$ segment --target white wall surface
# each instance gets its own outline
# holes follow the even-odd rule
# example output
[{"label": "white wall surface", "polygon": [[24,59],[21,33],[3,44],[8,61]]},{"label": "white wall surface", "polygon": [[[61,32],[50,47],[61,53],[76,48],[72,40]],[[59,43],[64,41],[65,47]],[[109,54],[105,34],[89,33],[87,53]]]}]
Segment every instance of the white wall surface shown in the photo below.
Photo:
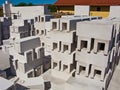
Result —
[{"label": "white wall surface", "polygon": [[109,17],[120,17],[120,6],[110,6],[110,12]]},{"label": "white wall surface", "polygon": [[1,77],[0,78],[0,90],[8,90],[10,89],[7,89],[11,87],[12,89],[13,84],[14,83],[9,80],[5,79]]},{"label": "white wall surface", "polygon": [[15,13],[20,15],[22,17],[20,18],[27,19],[25,18],[29,19],[39,15],[43,15],[47,13],[49,13],[49,11],[45,9],[47,7],[43,6],[32,6],[18,7],[13,7],[15,6],[11,7],[11,13]]},{"label": "white wall surface", "polygon": [[2,35],[1,28],[1,22],[0,24],[0,45],[2,44],[2,40],[1,33]]},{"label": "white wall surface", "polygon": [[32,37],[28,37],[24,38],[17,42],[16,40],[15,46],[16,50],[21,53],[26,51],[40,46],[40,38],[37,36],[30,36]]},{"label": "white wall surface", "polygon": [[89,15],[90,10],[90,6],[85,5],[87,6],[79,5],[75,5],[74,7],[75,15]]},{"label": "white wall surface", "polygon": [[8,52],[3,52],[5,51],[0,50],[0,70],[4,70],[10,68],[9,56]]},{"label": "white wall surface", "polygon": [[112,33],[113,25],[112,23],[107,23],[106,21],[106,25],[104,21],[103,23],[98,21],[96,22],[92,21],[90,22],[81,22],[77,23],[77,35],[81,36],[82,37],[86,37],[95,38],[103,40],[110,40],[111,38]]}]

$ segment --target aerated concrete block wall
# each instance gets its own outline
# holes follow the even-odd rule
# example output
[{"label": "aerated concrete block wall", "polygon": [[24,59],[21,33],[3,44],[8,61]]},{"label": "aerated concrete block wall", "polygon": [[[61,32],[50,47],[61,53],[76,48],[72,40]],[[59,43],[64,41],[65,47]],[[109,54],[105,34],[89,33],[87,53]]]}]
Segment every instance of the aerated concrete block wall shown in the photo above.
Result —
[{"label": "aerated concrete block wall", "polygon": [[0,23],[0,45],[2,45],[2,34],[1,29],[2,25],[1,27],[1,21]]},{"label": "aerated concrete block wall", "polygon": [[[10,35],[9,44],[4,46],[6,51],[8,49],[11,56],[10,59],[12,62],[12,72],[18,76],[16,77],[25,78],[36,77],[42,74],[43,72],[43,62],[46,52],[51,58],[51,75],[63,80],[67,81],[69,78],[73,76],[79,80],[81,80],[80,78],[94,82],[99,86],[105,89],[106,89],[109,84],[111,78],[116,65],[118,65],[120,56],[120,19],[116,17],[99,20],[97,20],[102,18],[100,17],[96,17],[88,16],[89,14],[89,6],[75,6],[75,14],[77,15],[69,15],[63,16],[60,18],[53,18],[53,16],[49,15],[47,15],[48,11],[46,10],[48,10],[45,6],[21,7],[15,7],[11,4],[7,2],[3,6],[5,16],[11,17],[12,21],[12,25],[11,26],[6,23],[4,25],[4,29],[6,25],[10,26]],[[111,8],[111,11],[110,16],[114,17],[114,13]],[[78,10],[79,8],[81,12],[77,12]],[[114,7],[110,7],[114,9],[116,8]],[[118,6],[117,9],[115,10],[118,10]],[[81,15],[83,16],[78,16]]]},{"label": "aerated concrete block wall", "polygon": [[40,38],[37,36],[30,36],[32,37],[28,37],[18,40],[15,41],[13,49],[11,46],[10,51],[10,55],[14,57],[12,59],[13,63],[13,66],[15,67],[13,67],[16,71],[17,76],[21,78],[23,77],[25,78],[34,77],[39,75],[43,73],[42,58],[43,60],[44,54],[44,50],[42,46],[41,48],[40,42]]},{"label": "aerated concrete block wall", "polygon": [[[77,41],[76,62],[77,60],[76,76],[77,78],[81,77],[85,77],[89,79],[89,78],[93,79],[98,80],[99,77],[100,82],[104,83],[103,87],[105,88],[106,86],[106,82],[109,82],[109,78],[111,78],[111,73],[113,73],[114,69],[115,64],[116,66],[116,61],[120,60],[119,59],[115,59],[116,55],[115,56],[116,52],[118,55],[119,51],[117,50],[116,49],[120,46],[116,46],[116,39],[118,43],[120,39],[118,39],[119,35],[119,28],[117,28],[120,24],[118,23],[116,23],[116,19],[108,19],[104,20],[96,20],[92,21],[82,22],[77,23],[77,31],[76,33],[78,38]],[[119,21],[118,18],[117,20]]]},{"label": "aerated concrete block wall", "polygon": [[[61,18],[55,19],[51,19],[50,24],[51,26],[47,36],[49,38],[49,42],[48,44],[50,45],[51,51],[51,56],[52,60],[51,64],[52,74],[57,77],[63,79],[67,79],[63,77],[62,76],[65,75],[69,77],[73,75],[72,74],[75,72],[75,68],[76,64],[75,61],[75,57],[76,43],[77,45],[76,38],[76,32],[77,22],[90,21],[92,17],[87,17],[89,16],[84,17],[76,16],[62,16]],[[60,76],[54,73],[57,73],[61,75],[61,76]]]},{"label": "aerated concrete block wall", "polygon": [[3,44],[3,40],[5,40],[9,39],[10,35],[10,26],[12,23],[11,24],[11,19],[7,17],[0,17],[0,31],[1,33],[0,37],[1,41],[0,39],[1,44]]}]

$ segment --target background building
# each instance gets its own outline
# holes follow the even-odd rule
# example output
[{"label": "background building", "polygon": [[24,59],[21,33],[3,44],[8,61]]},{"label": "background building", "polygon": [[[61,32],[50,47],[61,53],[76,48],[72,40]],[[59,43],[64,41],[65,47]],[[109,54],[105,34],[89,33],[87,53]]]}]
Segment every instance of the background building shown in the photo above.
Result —
[{"label": "background building", "polygon": [[[67,0],[58,0],[55,4],[56,8],[57,6],[58,12],[65,12],[74,13],[72,14],[76,13],[73,11],[77,8],[73,6],[77,5],[88,6],[89,6],[88,11],[89,9],[89,15],[92,16],[102,16],[104,18],[108,16],[109,16],[110,10],[110,6],[115,6],[120,4],[120,1],[118,0],[108,0],[110,1],[106,0],[101,1],[99,0],[75,0],[71,1]],[[79,12],[80,12],[78,8],[76,11]]]}]

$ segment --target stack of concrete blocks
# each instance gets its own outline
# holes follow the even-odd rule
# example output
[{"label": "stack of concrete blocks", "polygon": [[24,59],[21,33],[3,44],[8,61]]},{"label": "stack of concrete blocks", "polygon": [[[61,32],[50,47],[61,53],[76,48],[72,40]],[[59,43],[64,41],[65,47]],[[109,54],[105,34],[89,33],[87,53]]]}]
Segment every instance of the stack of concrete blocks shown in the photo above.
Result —
[{"label": "stack of concrete blocks", "polygon": [[47,48],[46,44],[48,41],[49,40],[45,37],[47,37],[47,33],[48,31],[47,26],[49,28],[50,25],[49,24],[51,18],[53,18],[53,16],[49,15],[40,15],[34,18],[34,27],[35,35],[40,37],[41,42],[41,46],[43,47],[45,54],[45,58],[44,56],[43,61],[44,71],[45,71],[49,69],[51,65],[50,62],[51,64],[51,60],[50,53],[46,53],[46,46]]},{"label": "stack of concrete blocks", "polygon": [[115,36],[114,40],[115,38],[114,51],[113,52],[114,56],[113,57],[114,61],[112,62],[113,64],[113,68],[112,68],[114,71],[115,67],[114,69],[114,64],[119,65],[117,66],[119,69],[120,65],[119,63],[120,57],[120,18],[113,18],[112,20],[115,25],[114,24],[115,32]]},{"label": "stack of concrete blocks", "polygon": [[43,70],[42,61],[43,56],[44,58],[44,53],[43,49],[40,44],[41,42],[40,43],[40,38],[37,36],[33,36],[29,37],[18,40],[15,41],[13,46],[9,48],[9,52],[11,56],[11,58],[10,58],[12,62],[13,66],[14,67],[10,67],[12,68],[12,73],[17,75],[17,77],[23,78],[36,77],[42,74]]},{"label": "stack of concrete blocks", "polygon": [[10,35],[10,27],[9,27],[12,23],[11,24],[11,19],[7,17],[0,17],[0,44],[3,44],[3,40],[9,39]]},{"label": "stack of concrete blocks", "polygon": [[11,17],[11,19],[30,19],[40,15],[50,14],[48,13],[50,12],[47,5],[35,6],[23,6],[25,7],[21,6],[17,6],[19,7],[14,6],[8,1],[6,1],[4,5],[3,3],[3,9],[4,17]]},{"label": "stack of concrete blocks", "polygon": [[12,21],[12,26],[10,27],[11,31],[10,35],[12,39],[18,38],[16,39],[18,39],[26,37],[31,36],[37,35],[40,36],[43,47],[45,45],[45,41],[46,41],[45,37],[47,33],[46,28],[44,28],[50,24],[48,23],[53,16],[49,15],[49,11],[50,12],[47,6],[48,5],[34,6],[21,7],[16,7],[11,4],[11,3],[7,1],[4,5],[3,3],[3,7],[4,15],[10,17],[11,17]]},{"label": "stack of concrete blocks", "polygon": [[61,79],[66,80],[71,76],[74,74],[75,70],[75,56],[76,42],[77,44],[76,39],[76,23],[80,21],[83,21],[88,20],[88,21],[93,19],[93,17],[85,16],[81,17],[83,16],[62,16],[61,18],[51,19],[50,24],[51,25],[50,30],[48,33],[49,42],[47,43],[50,43],[51,53],[51,61],[52,59],[51,63],[52,75],[56,77]]},{"label": "stack of concrete blocks", "polygon": [[[41,52],[44,52],[44,46],[46,42],[45,41],[46,31],[45,27],[47,22],[49,22],[52,17],[53,19],[53,16],[47,14],[49,14],[49,9],[48,11],[47,5],[35,6],[19,7],[15,7],[9,2],[5,2],[7,3],[3,4],[3,9],[5,17],[6,16],[11,17],[12,22],[12,26],[10,26],[10,36],[9,43],[14,47],[15,42],[20,40],[23,39],[30,37],[33,38],[30,36],[38,36],[40,39],[40,46],[39,44],[40,48],[42,45],[42,49],[43,51]],[[20,46],[20,48],[23,48],[23,46]],[[6,44],[6,42],[3,43]],[[32,47],[31,49],[33,49]],[[19,52],[18,54],[20,54]]]},{"label": "stack of concrete blocks", "polygon": [[35,17],[34,21],[35,35],[36,35],[40,37],[42,46],[45,46],[46,41],[46,37],[47,33],[46,25],[49,25],[46,23],[49,23],[50,19],[54,17],[50,15],[40,15],[37,17]]},{"label": "stack of concrete blocks", "polygon": [[3,50],[1,46],[0,49],[0,77],[9,78],[7,77],[10,71],[9,72],[10,68],[10,64],[9,57],[9,52],[5,51],[4,52],[4,48]]},{"label": "stack of concrete blocks", "polygon": [[2,45],[2,29],[1,31],[2,24],[0,22],[0,45]]},{"label": "stack of concrete blocks", "polygon": [[[9,2],[7,0],[5,4],[3,4],[3,10],[5,18],[6,16],[11,18],[12,22],[12,26],[10,27],[11,29],[11,35],[9,36],[13,37],[22,38],[29,36],[33,36],[37,33],[38,33],[40,32],[38,30],[35,30],[34,24],[37,28],[41,26],[42,26],[41,28],[43,29],[44,27],[45,29],[44,24],[46,21],[50,21],[49,20],[52,16],[46,14],[49,14],[49,11],[47,5],[35,6],[31,6],[21,7],[23,6],[16,7],[14,6]],[[39,23],[39,24],[40,25],[36,24],[36,22],[41,22],[43,23]],[[41,31],[40,33],[42,32],[43,34],[43,31]]]},{"label": "stack of concrete blocks", "polygon": [[34,20],[33,19],[29,20],[26,20],[18,19],[16,20],[12,20],[13,23],[11,27],[10,25],[10,39],[15,40],[15,39],[19,39],[27,37],[35,35],[34,34],[34,27],[33,23],[34,25]]},{"label": "stack of concrete blocks", "polygon": [[76,68],[76,73],[75,77],[78,78],[85,78],[85,80],[90,80],[96,83],[94,84],[102,87],[100,88],[104,88],[106,90],[107,87],[110,81],[112,74],[112,72],[115,70],[113,69],[115,66],[115,60],[116,56],[114,56],[117,52],[115,51],[119,49],[117,48],[116,50],[117,45],[116,45],[119,40],[120,40],[119,36],[120,37],[119,33],[120,33],[119,27],[120,23],[119,25],[120,21],[118,24],[112,20],[119,20],[114,18],[112,19],[98,20],[86,22],[81,22],[77,23],[77,33],[76,33],[78,38],[77,41],[76,59],[77,63]]}]

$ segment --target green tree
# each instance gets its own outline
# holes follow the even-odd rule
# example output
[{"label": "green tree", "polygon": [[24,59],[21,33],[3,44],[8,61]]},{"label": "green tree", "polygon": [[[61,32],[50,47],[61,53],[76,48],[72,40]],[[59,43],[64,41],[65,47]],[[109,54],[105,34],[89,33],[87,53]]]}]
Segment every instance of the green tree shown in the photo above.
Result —
[{"label": "green tree", "polygon": [[34,4],[30,2],[31,3],[20,2],[20,3],[15,6],[34,6]]},{"label": "green tree", "polygon": [[48,8],[49,10],[50,8],[50,12],[57,12],[57,8],[53,5],[49,5]]},{"label": "green tree", "polygon": [[28,3],[28,6],[34,6],[34,4],[32,3]]},{"label": "green tree", "polygon": [[27,6],[27,4],[23,2],[20,2],[20,3],[15,6]]},{"label": "green tree", "polygon": [[0,8],[0,17],[3,17],[3,10],[4,9]]}]

